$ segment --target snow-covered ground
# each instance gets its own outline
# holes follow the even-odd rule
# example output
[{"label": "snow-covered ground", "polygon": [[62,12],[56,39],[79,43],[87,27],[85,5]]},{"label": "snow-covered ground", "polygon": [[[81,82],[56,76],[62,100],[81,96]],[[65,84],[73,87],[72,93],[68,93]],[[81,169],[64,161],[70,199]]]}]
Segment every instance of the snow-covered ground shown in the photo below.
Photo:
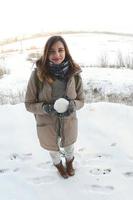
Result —
[{"label": "snow-covered ground", "polygon": [[[133,136],[132,132],[133,128],[132,118],[133,120],[133,108],[122,104],[104,103],[99,102],[99,103],[86,104],[78,113],[79,125],[79,135],[77,143],[75,145],[75,157],[74,166],[76,169],[76,173],[74,177],[71,177],[66,180],[59,176],[49,156],[48,152],[40,147],[36,132],[34,116],[30,113],[26,111],[23,104],[11,105],[1,105],[0,108],[0,176],[0,198],[3,200],[48,200],[53,199],[58,200],[67,199],[71,200],[75,199],[94,200],[98,199],[101,200],[105,199],[112,200],[132,200],[133,193],[132,189],[133,181],[133,144],[132,146]],[[65,195],[69,193],[69,197]]]},{"label": "snow-covered ground", "polygon": [[[100,101],[97,103],[86,103],[83,109],[78,111],[79,127],[79,134],[77,143],[75,145],[75,160],[74,165],[76,169],[76,175],[66,180],[59,176],[51,161],[48,152],[41,148],[37,137],[34,116],[30,113],[26,111],[23,103],[25,90],[30,75],[33,68],[31,63],[26,61],[27,54],[13,54],[0,61],[6,68],[10,70],[10,74],[5,75],[0,81],[0,104],[5,104],[0,106],[0,199],[5,200],[59,200],[74,200],[89,200],[132,200],[133,193],[132,189],[133,181],[133,136],[132,132],[133,128],[133,107],[115,103],[99,102],[103,100],[116,100],[117,103],[120,96],[120,102],[126,103],[131,100],[132,105],[132,94],[133,88],[132,84],[133,70],[127,69],[98,68],[86,67],[82,68],[82,74],[85,92],[87,101]],[[114,62],[114,58],[119,50],[125,55],[129,53],[131,55],[133,51],[132,48],[132,39],[126,37],[94,35],[90,38],[90,36],[76,35],[71,36],[64,36],[68,43],[75,60],[85,66],[96,63],[92,63],[97,60],[98,56],[107,53],[110,61]],[[11,104],[19,103],[15,105],[10,105]],[[111,95],[115,95],[111,99]]]},{"label": "snow-covered ground", "polygon": [[110,102],[121,103],[129,105],[133,105],[133,70],[129,69],[122,69],[104,68],[83,68],[82,71],[83,71],[82,75],[84,84],[84,88],[86,96],[86,101],[89,102],[94,102],[103,101]]}]

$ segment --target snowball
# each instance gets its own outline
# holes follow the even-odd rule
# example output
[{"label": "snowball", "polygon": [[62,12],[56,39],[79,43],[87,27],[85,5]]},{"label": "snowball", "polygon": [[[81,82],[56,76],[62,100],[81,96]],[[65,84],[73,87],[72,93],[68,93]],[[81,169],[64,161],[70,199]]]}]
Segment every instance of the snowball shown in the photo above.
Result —
[{"label": "snowball", "polygon": [[62,113],[66,111],[67,111],[69,103],[69,101],[63,98],[60,98],[56,100],[54,104],[54,108],[58,113]]}]

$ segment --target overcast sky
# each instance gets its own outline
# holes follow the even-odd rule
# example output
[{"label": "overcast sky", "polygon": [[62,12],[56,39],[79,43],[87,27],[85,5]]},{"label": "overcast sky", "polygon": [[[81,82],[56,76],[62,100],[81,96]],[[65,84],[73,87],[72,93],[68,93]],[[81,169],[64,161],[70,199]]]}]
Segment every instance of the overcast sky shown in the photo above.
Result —
[{"label": "overcast sky", "polygon": [[71,0],[0,0],[0,37],[6,37],[12,35],[23,34],[25,33],[45,31],[71,29],[80,29],[112,31],[121,32],[133,32],[133,23],[132,21],[133,17],[132,4],[132,0]]}]

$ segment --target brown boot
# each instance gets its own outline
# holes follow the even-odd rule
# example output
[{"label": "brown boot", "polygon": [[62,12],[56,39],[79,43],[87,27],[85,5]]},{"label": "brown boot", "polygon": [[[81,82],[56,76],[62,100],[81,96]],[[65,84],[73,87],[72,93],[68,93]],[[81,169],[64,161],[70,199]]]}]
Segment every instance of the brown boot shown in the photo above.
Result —
[{"label": "brown boot", "polygon": [[72,159],[68,161],[66,159],[66,166],[67,172],[69,176],[74,176],[75,174],[75,169],[73,168],[73,164],[74,156]]},{"label": "brown boot", "polygon": [[58,170],[58,171],[62,177],[67,178],[69,177],[61,161],[59,164],[55,165],[55,166]]}]

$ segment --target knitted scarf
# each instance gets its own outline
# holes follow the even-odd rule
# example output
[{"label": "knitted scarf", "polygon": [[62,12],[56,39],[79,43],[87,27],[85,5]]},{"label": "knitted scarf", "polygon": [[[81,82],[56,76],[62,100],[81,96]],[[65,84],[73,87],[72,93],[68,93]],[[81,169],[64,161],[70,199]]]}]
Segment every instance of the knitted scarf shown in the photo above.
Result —
[{"label": "knitted scarf", "polygon": [[69,61],[64,61],[60,64],[55,64],[52,62],[50,62],[48,63],[49,67],[49,72],[53,75],[58,79],[64,79],[66,76],[69,69]]}]

